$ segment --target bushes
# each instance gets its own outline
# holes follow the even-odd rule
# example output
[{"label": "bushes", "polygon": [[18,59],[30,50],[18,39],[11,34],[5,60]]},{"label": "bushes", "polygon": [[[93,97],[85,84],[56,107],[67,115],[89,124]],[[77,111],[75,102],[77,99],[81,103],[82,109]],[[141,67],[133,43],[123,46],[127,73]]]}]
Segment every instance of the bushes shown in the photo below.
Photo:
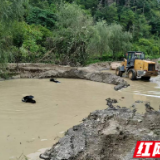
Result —
[{"label": "bushes", "polygon": [[104,21],[100,21],[94,24],[92,17],[85,12],[84,10],[80,9],[78,5],[74,4],[69,4],[61,4],[58,11],[56,15],[57,19],[56,28],[53,33],[53,37],[47,42],[51,44],[49,48],[50,50],[53,49],[52,54],[61,61],[61,64],[77,64],[75,63],[85,64],[88,59],[94,55],[99,55],[101,56],[106,53],[112,53],[113,57],[118,53],[126,51],[131,47],[130,41],[132,37],[130,33],[123,31],[121,26],[116,24],[108,25]]},{"label": "bushes", "polygon": [[40,25],[29,25],[24,22],[15,22],[13,26],[14,26],[12,32],[14,33],[12,34],[13,44],[15,46],[11,46],[12,53],[13,55],[10,59],[11,62],[34,62],[39,58],[43,56],[46,51],[45,45],[45,41],[47,37],[51,36],[51,32],[46,28]]},{"label": "bushes", "polygon": [[49,29],[55,28],[54,27],[56,22],[56,18],[54,13],[51,10],[47,9],[41,9],[37,7],[31,7],[30,11],[27,17],[26,18],[26,22],[29,24],[34,24],[41,25],[48,28]]},{"label": "bushes", "polygon": [[95,14],[96,21],[97,20],[101,20],[99,19],[107,20],[105,21],[109,24],[116,23],[118,22],[118,16],[116,3],[111,4],[110,6],[106,6],[104,7],[101,5],[100,5]]},{"label": "bushes", "polygon": [[106,25],[105,21],[100,21],[102,22],[98,22],[93,26],[92,31],[92,35],[89,42],[87,50],[90,55],[98,55],[102,56],[105,52],[106,53],[110,51],[109,40],[109,38],[111,35],[110,31],[107,24]]},{"label": "bushes", "polygon": [[86,47],[90,37],[91,33],[91,27],[93,22],[91,17],[88,15],[81,9],[75,4],[61,4],[59,8],[59,10],[56,15],[57,17],[57,21],[56,28],[53,33],[52,41],[52,45],[49,46],[50,51],[53,47],[54,49],[52,53],[57,55],[55,56],[59,58],[61,64],[75,64],[77,63],[84,64],[86,60],[88,57],[88,55],[86,51]]},{"label": "bushes", "polygon": [[128,51],[131,47],[131,43],[130,42],[132,38],[131,34],[128,32],[123,32],[122,28],[121,26],[116,24],[108,25],[103,21],[102,22],[98,22],[94,27],[94,32],[92,37],[91,37],[89,45],[88,50],[90,54],[100,54],[101,56],[106,53],[112,53],[112,57],[115,58],[118,53],[124,52]]},{"label": "bushes", "polygon": [[25,0],[0,0],[1,3],[0,8],[0,62],[47,62],[62,64],[70,64],[74,65],[79,64],[85,65],[89,61],[101,61],[117,59],[118,60],[122,57],[125,52],[129,50],[141,51],[145,52],[148,56],[154,57],[160,54],[159,21],[160,14],[159,9],[160,4],[155,0],[151,4],[151,1],[125,1],[127,0],[113,2],[112,5],[110,1],[90,0],[68,0],[64,1],[54,0],[44,0],[46,1],[38,0],[30,0],[29,3]]},{"label": "bushes", "polygon": [[12,55],[11,47],[12,43],[12,36],[11,36],[13,32],[12,33],[13,22],[18,19],[21,19],[23,15],[24,11],[23,2],[24,4],[25,0],[0,0],[0,67],[1,67],[5,69],[6,67],[5,63],[6,64],[9,60],[9,56],[10,58]]},{"label": "bushes", "polygon": [[160,57],[160,46],[158,45],[160,42],[159,40],[152,39],[148,39],[140,38],[138,42],[133,44],[133,46],[132,50],[141,51],[143,51],[146,55],[146,57],[151,58],[156,58]]}]

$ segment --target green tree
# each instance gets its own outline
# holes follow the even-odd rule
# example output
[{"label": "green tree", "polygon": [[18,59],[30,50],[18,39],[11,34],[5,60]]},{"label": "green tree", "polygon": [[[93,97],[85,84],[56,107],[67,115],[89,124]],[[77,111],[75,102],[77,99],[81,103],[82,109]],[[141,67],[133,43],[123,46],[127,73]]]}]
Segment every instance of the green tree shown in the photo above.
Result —
[{"label": "green tree", "polygon": [[96,9],[99,3],[99,0],[75,0],[76,3],[80,5],[81,5],[82,9],[86,9],[91,11],[92,15],[94,15],[96,11]]},{"label": "green tree", "polygon": [[65,3],[67,4],[61,4],[58,11],[57,15],[57,21],[56,26],[57,26],[56,30],[54,30],[52,39],[53,43],[53,44],[50,49],[53,48],[54,50],[54,54],[58,54],[58,56],[60,59],[61,63],[66,64],[75,64],[77,63],[84,64],[88,57],[87,53],[86,52],[86,47],[90,37],[90,31],[91,33],[90,26],[91,28],[93,22],[91,17],[85,13],[85,11],[81,9],[78,5],[74,4],[69,4]]},{"label": "green tree", "polygon": [[29,24],[39,24],[48,28],[49,29],[50,29],[54,28],[56,20],[55,14],[50,10],[48,9],[41,9],[37,7],[32,7],[30,10],[30,11],[26,19],[26,22]]},{"label": "green tree", "polygon": [[99,21],[101,22],[97,22],[96,24],[93,28],[93,33],[91,38],[90,39],[90,43],[88,45],[87,52],[91,55],[99,55],[101,56],[106,53],[110,52],[109,42],[109,38],[111,35],[109,28],[108,30],[108,25],[104,22],[106,21]]},{"label": "green tree", "polygon": [[116,24],[108,25],[103,21],[102,22],[98,22],[94,27],[94,31],[89,45],[88,50],[90,54],[100,54],[101,56],[106,53],[112,53],[114,59],[118,53],[122,53],[125,52],[131,48],[131,42],[130,42],[132,38],[131,34],[129,32],[125,32],[123,31],[121,26]]},{"label": "green tree", "polygon": [[12,43],[12,39],[11,35],[13,22],[17,19],[19,19],[20,20],[23,15],[24,11],[24,9],[23,5],[25,2],[25,0],[0,0],[0,34],[0,64],[2,65],[8,62],[9,57],[12,56],[11,47],[10,47]]},{"label": "green tree", "polygon": [[132,31],[134,39],[137,40],[140,38],[145,37],[143,38],[148,38],[150,34],[151,27],[148,23],[144,15],[139,15],[141,16],[137,16],[136,19],[135,24],[134,22]]},{"label": "green tree", "polygon": [[132,31],[132,28],[135,21],[135,16],[134,12],[130,9],[123,9],[120,14],[119,18],[120,24],[124,27],[126,31]]},{"label": "green tree", "polygon": [[124,53],[128,51],[131,47],[132,46],[131,41],[132,37],[131,33],[127,32],[124,32],[122,28],[122,26],[116,24],[112,24],[114,25],[109,26],[109,29],[111,34],[109,38],[109,45],[111,50],[113,54],[113,57],[116,57],[116,54],[119,53]]},{"label": "green tree", "polygon": [[99,7],[96,12],[95,15],[95,16],[97,20],[101,19],[106,20],[108,24],[110,24],[114,22],[114,23],[118,21],[118,18],[117,7],[115,3],[111,4],[113,5],[103,7]]}]

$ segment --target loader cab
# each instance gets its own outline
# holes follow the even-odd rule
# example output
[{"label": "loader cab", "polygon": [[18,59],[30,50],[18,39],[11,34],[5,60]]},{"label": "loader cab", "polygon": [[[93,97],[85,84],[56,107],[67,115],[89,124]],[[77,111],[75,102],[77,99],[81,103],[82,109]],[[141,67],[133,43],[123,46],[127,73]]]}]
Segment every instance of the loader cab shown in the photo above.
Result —
[{"label": "loader cab", "polygon": [[143,60],[144,60],[145,56],[143,52],[129,51],[131,52],[127,52],[125,56],[127,60],[127,68],[135,67],[134,66],[134,64],[136,59]]}]

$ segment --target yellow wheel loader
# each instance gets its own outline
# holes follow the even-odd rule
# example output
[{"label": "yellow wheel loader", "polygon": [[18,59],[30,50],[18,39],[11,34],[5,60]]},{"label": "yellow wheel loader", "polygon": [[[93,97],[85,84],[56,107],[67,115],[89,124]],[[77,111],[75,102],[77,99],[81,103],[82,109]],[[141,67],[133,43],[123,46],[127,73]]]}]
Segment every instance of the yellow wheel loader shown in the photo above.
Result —
[{"label": "yellow wheel loader", "polygon": [[121,76],[124,74],[122,73],[127,73],[128,77],[132,80],[138,79],[142,78],[141,79],[149,80],[152,76],[157,76],[158,74],[158,70],[155,69],[155,67],[156,63],[154,62],[145,60],[145,56],[143,52],[130,51],[126,53],[124,60],[121,64],[121,66],[116,69],[116,74],[117,76]]}]

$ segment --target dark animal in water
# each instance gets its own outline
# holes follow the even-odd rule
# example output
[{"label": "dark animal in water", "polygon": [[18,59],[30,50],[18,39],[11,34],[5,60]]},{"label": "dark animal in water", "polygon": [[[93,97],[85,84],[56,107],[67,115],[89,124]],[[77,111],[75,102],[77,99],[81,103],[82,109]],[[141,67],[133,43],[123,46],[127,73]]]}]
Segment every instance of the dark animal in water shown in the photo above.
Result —
[{"label": "dark animal in water", "polygon": [[51,82],[60,83],[59,81],[58,81],[53,78],[50,79]]},{"label": "dark animal in water", "polygon": [[25,96],[24,98],[23,96],[22,102],[31,103],[36,103],[36,101],[32,99],[35,97],[31,96]]}]

